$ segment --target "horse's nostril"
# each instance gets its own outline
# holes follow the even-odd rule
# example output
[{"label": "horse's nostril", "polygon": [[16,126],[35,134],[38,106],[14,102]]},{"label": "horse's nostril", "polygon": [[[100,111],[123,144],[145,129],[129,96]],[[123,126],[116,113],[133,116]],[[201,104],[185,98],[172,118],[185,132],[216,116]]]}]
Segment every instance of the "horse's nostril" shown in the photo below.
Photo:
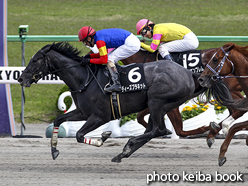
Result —
[{"label": "horse's nostril", "polygon": [[18,82],[22,82],[24,80],[22,78],[18,78]]}]

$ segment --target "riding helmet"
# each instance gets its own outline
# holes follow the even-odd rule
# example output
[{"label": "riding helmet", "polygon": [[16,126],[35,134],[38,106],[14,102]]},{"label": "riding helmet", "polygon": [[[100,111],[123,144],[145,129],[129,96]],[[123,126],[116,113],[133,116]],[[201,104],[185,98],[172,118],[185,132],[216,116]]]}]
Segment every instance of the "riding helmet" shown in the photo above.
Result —
[{"label": "riding helmet", "polygon": [[139,35],[142,29],[146,27],[150,24],[155,24],[153,22],[147,19],[142,19],[138,21],[136,25],[137,33]]},{"label": "riding helmet", "polygon": [[93,28],[88,26],[85,26],[83,27],[79,30],[78,35],[79,41],[84,41],[87,37],[94,36],[96,32]]}]

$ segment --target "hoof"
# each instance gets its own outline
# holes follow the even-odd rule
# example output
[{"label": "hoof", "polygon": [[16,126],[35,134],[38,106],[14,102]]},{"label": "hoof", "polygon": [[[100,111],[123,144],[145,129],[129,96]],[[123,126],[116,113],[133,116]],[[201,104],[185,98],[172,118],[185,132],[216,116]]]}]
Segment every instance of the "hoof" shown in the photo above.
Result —
[{"label": "hoof", "polygon": [[226,161],[226,157],[223,157],[219,158],[219,166],[222,166]]},{"label": "hoof", "polygon": [[128,152],[129,154],[131,149],[129,148],[124,148],[123,152],[118,155],[111,160],[111,162],[113,162],[120,163],[122,158],[124,158],[128,157]]},{"label": "hoof", "polygon": [[111,162],[120,163],[122,158],[120,153],[119,155],[118,155],[111,160]]},{"label": "hoof", "polygon": [[52,157],[54,161],[58,156],[59,154],[59,150],[58,150],[54,147],[52,147]]},{"label": "hoof", "polygon": [[215,130],[219,130],[220,129],[220,125],[215,122],[210,122],[210,124],[211,128]]},{"label": "hoof", "polygon": [[112,133],[111,131],[107,131],[102,133],[102,139],[101,137],[102,141],[102,142],[106,141],[110,136]]},{"label": "hoof", "polygon": [[207,139],[207,144],[210,149],[211,147],[214,143],[214,138],[211,138]]}]

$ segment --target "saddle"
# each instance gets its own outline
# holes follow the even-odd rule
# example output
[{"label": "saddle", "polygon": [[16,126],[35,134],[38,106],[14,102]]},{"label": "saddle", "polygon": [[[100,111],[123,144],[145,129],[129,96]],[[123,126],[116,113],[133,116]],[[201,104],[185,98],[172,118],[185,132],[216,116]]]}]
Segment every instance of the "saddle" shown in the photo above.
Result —
[{"label": "saddle", "polygon": [[[121,87],[122,85],[122,91],[117,93],[118,92],[112,92],[110,95],[110,99],[112,114],[114,119],[118,119],[122,117],[120,106],[119,95],[119,93],[124,93],[136,91],[146,90],[147,88],[146,82],[144,74],[143,64],[131,64],[123,66],[117,65],[116,66],[116,67],[120,77]],[[103,70],[104,75],[108,78],[108,83],[104,86],[108,86],[108,84],[110,84],[111,79],[109,70],[108,70],[106,66]],[[99,85],[103,92],[103,90],[100,84],[102,84],[100,81]]]},{"label": "saddle", "polygon": [[[121,92],[113,92],[110,94],[110,98],[111,106],[113,117],[114,119],[118,119],[122,117],[120,107],[119,97],[119,93],[125,93],[129,92],[146,90],[147,86],[145,78],[143,64],[138,64],[132,63],[134,64],[119,66],[121,65],[116,65],[117,70],[119,74],[122,88]],[[106,93],[103,88],[103,87],[108,85],[112,81],[110,73],[107,67],[108,66],[101,65],[91,64],[85,66],[87,71],[87,77],[82,85],[79,89],[75,91],[70,91],[73,92],[81,92],[87,89],[88,86],[94,79],[98,85],[103,93],[103,94],[107,94]]]}]

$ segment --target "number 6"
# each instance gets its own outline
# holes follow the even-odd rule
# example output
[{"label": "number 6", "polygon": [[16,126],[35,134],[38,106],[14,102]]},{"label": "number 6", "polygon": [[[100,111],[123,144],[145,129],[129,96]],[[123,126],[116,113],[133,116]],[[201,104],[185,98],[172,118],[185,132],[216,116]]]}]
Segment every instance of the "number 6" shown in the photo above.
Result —
[{"label": "number 6", "polygon": [[[134,67],[136,68],[131,69],[128,74],[128,78],[130,82],[134,83],[138,83],[136,82],[140,81],[141,77],[141,74],[139,72],[135,72],[135,70],[139,70],[139,67]],[[135,78],[132,77],[135,76]]]}]

